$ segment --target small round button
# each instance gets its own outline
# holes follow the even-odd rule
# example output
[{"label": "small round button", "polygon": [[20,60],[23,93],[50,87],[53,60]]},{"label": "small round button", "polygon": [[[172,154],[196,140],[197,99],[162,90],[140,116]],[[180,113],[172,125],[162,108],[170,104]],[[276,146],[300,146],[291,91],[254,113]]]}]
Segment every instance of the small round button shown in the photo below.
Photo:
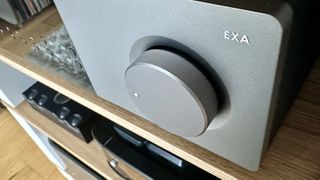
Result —
[{"label": "small round button", "polygon": [[76,127],[80,127],[78,126],[82,123],[83,119],[82,116],[78,114],[74,114],[71,118],[71,126]]},{"label": "small round button", "polygon": [[60,111],[58,113],[59,118],[63,120],[64,119],[68,116],[70,112],[69,108],[65,107],[62,107]]},{"label": "small round button", "polygon": [[38,105],[41,106],[42,106],[47,102],[48,98],[46,95],[41,95],[39,100],[38,101]]},{"label": "small round button", "polygon": [[37,96],[38,92],[36,89],[32,89],[28,95],[28,99],[32,100]]}]

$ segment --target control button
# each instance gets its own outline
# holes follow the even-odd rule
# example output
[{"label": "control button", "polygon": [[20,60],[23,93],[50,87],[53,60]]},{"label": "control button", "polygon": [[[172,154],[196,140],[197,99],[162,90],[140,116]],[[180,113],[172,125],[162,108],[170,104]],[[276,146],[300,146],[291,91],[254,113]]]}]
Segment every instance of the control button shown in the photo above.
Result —
[{"label": "control button", "polygon": [[39,100],[38,103],[39,106],[42,106],[47,102],[48,98],[46,95],[41,95]]},{"label": "control button", "polygon": [[74,114],[71,118],[71,126],[73,127],[77,127],[81,124],[83,120],[81,115],[77,114]]},{"label": "control button", "polygon": [[62,107],[62,108],[58,113],[59,118],[62,119],[66,119],[66,118],[69,114],[70,112],[69,108],[65,107]]},{"label": "control button", "polygon": [[32,89],[28,95],[28,99],[32,100],[37,96],[38,92],[36,89]]},{"label": "control button", "polygon": [[57,93],[54,98],[55,99],[53,99],[56,104],[61,104],[59,105],[67,103],[70,99],[62,94],[61,93]]},{"label": "control button", "polygon": [[146,51],[139,57],[127,68],[125,76],[127,90],[132,100],[146,117],[164,129],[177,135],[185,137],[192,137],[201,135],[207,128],[218,112],[218,103],[215,91],[213,87],[207,78],[206,73],[201,71],[200,65],[196,65],[190,62],[197,62],[197,60],[170,49],[152,49]]}]

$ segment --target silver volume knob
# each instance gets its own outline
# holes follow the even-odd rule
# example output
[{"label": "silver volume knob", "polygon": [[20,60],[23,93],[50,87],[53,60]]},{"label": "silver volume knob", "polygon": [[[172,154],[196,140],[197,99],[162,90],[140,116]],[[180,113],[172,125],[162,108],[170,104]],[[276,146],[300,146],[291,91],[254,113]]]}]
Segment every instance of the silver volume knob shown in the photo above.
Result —
[{"label": "silver volume knob", "polygon": [[157,124],[161,127],[175,134],[186,137],[197,136],[204,132],[217,113],[218,105],[216,94],[210,83],[202,73],[192,64],[186,59],[177,53],[161,49],[152,49],[145,52],[135,61],[128,67],[125,76],[127,89],[133,101],[147,118]]}]

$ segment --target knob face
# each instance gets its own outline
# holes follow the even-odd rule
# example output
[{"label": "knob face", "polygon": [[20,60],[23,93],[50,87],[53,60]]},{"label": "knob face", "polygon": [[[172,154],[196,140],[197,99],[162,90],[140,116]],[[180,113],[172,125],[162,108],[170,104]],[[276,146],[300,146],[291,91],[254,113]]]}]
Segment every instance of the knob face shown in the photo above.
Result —
[{"label": "knob face", "polygon": [[135,61],[129,66],[126,72],[125,77],[128,92],[134,102],[146,117],[161,127],[168,131],[181,136],[188,137],[197,136],[204,132],[216,114],[218,105],[216,94],[212,86],[203,74],[192,64],[188,60],[176,53],[167,50],[157,49],[152,49],[145,52]]},{"label": "knob face", "polygon": [[58,115],[59,119],[63,120],[66,119],[66,118],[69,114],[70,113],[70,109],[66,107],[62,107],[60,111],[59,110]]},{"label": "knob face", "polygon": [[46,95],[41,95],[39,100],[38,101],[38,105],[41,106],[42,106],[47,102],[48,98]]},{"label": "knob face", "polygon": [[78,114],[74,114],[71,118],[71,126],[74,127],[78,127],[83,121],[83,120],[82,116]]},{"label": "knob face", "polygon": [[30,93],[28,95],[28,99],[32,100],[37,96],[38,92],[36,89],[32,89]]}]

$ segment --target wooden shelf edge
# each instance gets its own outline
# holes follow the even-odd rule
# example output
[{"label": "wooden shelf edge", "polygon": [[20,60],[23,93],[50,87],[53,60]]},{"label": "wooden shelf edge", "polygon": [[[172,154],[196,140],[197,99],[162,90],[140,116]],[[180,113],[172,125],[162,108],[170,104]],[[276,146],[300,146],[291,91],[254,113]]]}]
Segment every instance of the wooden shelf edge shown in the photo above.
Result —
[{"label": "wooden shelf edge", "polygon": [[[56,143],[65,149],[71,154],[87,165],[87,166],[91,168],[100,174],[107,179],[113,179],[112,177],[100,168],[90,162],[69,146],[66,144],[61,142],[54,134],[50,133],[47,132],[42,123],[38,122],[41,121],[49,126],[56,128],[59,132],[63,131],[63,133],[69,135],[65,137],[71,140],[70,144],[72,144],[76,142],[89,147],[87,148],[89,149],[93,149],[95,148],[92,142],[88,144],[78,139],[70,133],[65,130],[54,123],[46,117],[42,115],[38,112],[33,109],[32,108],[26,101],[25,101],[15,108],[12,107],[4,102],[2,102],[6,108],[7,108],[23,117],[28,123],[41,132],[46,135]],[[79,147],[74,147],[75,149]]]}]

